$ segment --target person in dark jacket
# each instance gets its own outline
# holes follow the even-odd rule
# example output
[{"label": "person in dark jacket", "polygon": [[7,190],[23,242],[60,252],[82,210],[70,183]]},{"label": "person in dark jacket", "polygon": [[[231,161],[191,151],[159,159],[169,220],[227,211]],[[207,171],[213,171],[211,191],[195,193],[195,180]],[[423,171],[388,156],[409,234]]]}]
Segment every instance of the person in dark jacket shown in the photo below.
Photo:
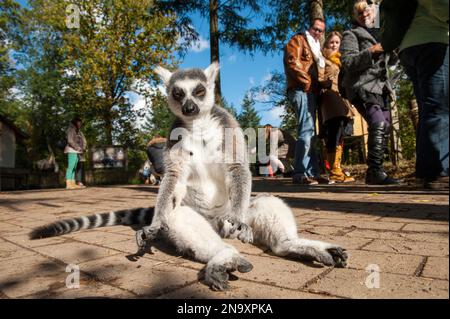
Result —
[{"label": "person in dark jacket", "polygon": [[149,160],[152,164],[150,168],[151,173],[157,180],[161,179],[164,173],[164,167],[163,154],[167,139],[162,137],[159,135],[155,135],[155,137],[148,142],[147,147],[147,153]]},{"label": "person in dark jacket", "polygon": [[[428,189],[449,189],[449,102],[448,98],[449,52],[449,0],[384,0],[381,6],[382,20],[382,34],[381,39],[383,46],[393,49],[398,49],[401,63],[412,82],[419,109],[419,118],[416,138],[416,177],[423,180],[423,186]],[[392,32],[393,28],[397,32]]]},{"label": "person in dark jacket", "polygon": [[399,180],[389,177],[383,167],[384,156],[390,131],[391,115],[388,107],[389,85],[387,77],[387,65],[395,62],[394,54],[386,53],[379,42],[379,29],[374,28],[375,13],[366,0],[357,0],[354,5],[354,15],[355,25],[353,29],[344,32],[340,50],[342,65],[344,69],[343,84],[347,97],[367,121],[369,134],[368,139],[368,153],[366,179],[367,184],[383,185],[400,183]]}]

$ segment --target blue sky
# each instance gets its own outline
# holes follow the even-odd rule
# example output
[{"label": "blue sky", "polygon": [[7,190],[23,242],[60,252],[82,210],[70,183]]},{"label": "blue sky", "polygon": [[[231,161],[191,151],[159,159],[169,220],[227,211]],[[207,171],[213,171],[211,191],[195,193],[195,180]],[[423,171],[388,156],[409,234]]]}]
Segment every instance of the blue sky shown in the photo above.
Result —
[{"label": "blue sky", "polygon": [[[282,55],[281,51],[275,54],[265,56],[259,52],[255,52],[252,57],[236,49],[221,43],[220,48],[221,80],[222,90],[222,94],[229,103],[234,105],[237,110],[241,111],[241,103],[247,91],[252,87],[262,84],[272,70],[276,70],[283,71]],[[195,67],[206,68],[210,62],[209,33],[209,20],[197,16],[193,16],[193,24],[201,37],[199,45],[188,52],[182,61],[181,68],[187,68]],[[256,107],[262,119],[261,124],[269,123],[275,126],[280,125],[280,110],[274,109],[270,111],[271,105],[257,103]]]}]

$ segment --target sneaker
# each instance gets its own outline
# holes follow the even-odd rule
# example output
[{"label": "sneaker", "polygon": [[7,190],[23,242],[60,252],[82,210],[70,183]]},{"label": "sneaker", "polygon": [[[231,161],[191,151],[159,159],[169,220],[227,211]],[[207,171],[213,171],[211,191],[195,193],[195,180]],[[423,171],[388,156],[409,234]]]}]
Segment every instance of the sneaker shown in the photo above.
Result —
[{"label": "sneaker", "polygon": [[312,177],[303,176],[301,177],[295,177],[293,178],[293,182],[294,184],[307,185],[318,185],[319,183],[316,179]]},{"label": "sneaker", "polygon": [[76,185],[77,188],[86,188],[86,186],[81,182],[77,182]]},{"label": "sneaker", "polygon": [[447,176],[441,176],[443,177],[431,178],[425,178],[424,181],[424,188],[434,190],[444,190],[449,189],[449,177]]}]

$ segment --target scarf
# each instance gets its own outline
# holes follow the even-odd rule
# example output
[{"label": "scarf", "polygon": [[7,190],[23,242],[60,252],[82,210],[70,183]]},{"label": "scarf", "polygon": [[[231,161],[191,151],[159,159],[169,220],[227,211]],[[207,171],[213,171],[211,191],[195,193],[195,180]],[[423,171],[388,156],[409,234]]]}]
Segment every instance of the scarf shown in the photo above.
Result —
[{"label": "scarf", "polygon": [[329,60],[335,64],[340,68],[341,67],[341,63],[340,56],[341,58],[341,53],[337,51],[337,52],[326,54],[328,52],[324,52],[326,57],[327,57],[328,61]]},{"label": "scarf", "polygon": [[319,41],[314,39],[307,30],[305,33],[307,41],[310,47],[316,63],[319,68],[324,68],[325,66],[325,59],[323,55],[322,54],[320,43]]}]

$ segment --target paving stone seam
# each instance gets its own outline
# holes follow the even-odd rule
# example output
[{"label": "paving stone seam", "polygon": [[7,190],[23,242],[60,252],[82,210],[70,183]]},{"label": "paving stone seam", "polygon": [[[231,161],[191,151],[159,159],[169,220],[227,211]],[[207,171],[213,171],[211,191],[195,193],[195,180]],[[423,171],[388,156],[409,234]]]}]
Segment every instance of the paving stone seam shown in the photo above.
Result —
[{"label": "paving stone seam", "polygon": [[[8,240],[0,236],[0,239],[2,239],[23,249],[31,251],[47,259],[49,259],[58,264],[62,266],[67,266],[67,263],[59,259],[45,254],[28,247],[19,244]],[[94,274],[84,271],[80,270],[80,273],[84,274],[89,278],[94,280],[102,284],[116,288],[130,293],[134,295],[138,295],[132,291],[126,289],[108,282],[104,281]],[[97,259],[93,259],[89,261],[94,261]],[[108,257],[115,256],[116,255],[112,255]],[[101,258],[97,258],[99,259],[103,258],[102,256]]]},{"label": "paving stone seam", "polygon": [[414,273],[414,276],[419,277],[421,277],[422,274],[428,260],[428,257],[426,256],[424,257],[423,257],[421,262],[416,269]]},{"label": "paving stone seam", "polygon": [[331,272],[333,271],[334,267],[330,267],[306,282],[304,285],[299,288],[300,289],[307,289],[310,285],[318,282],[327,275]]},{"label": "paving stone seam", "polygon": [[[424,257],[447,257],[448,259],[448,255],[433,255],[433,256],[418,254],[413,254],[401,252],[392,252],[391,254],[393,253],[397,255],[415,256]],[[367,249],[363,248],[365,249],[359,249],[359,250],[367,252],[377,252],[386,253],[390,253],[390,252],[379,250],[371,250]]]},{"label": "paving stone seam", "polygon": [[356,250],[363,250],[363,248],[373,243],[376,239],[372,239],[367,242],[358,247]]},{"label": "paving stone seam", "polygon": [[0,290],[0,299],[11,299],[7,294]]}]

